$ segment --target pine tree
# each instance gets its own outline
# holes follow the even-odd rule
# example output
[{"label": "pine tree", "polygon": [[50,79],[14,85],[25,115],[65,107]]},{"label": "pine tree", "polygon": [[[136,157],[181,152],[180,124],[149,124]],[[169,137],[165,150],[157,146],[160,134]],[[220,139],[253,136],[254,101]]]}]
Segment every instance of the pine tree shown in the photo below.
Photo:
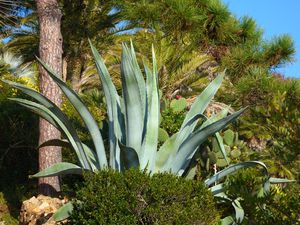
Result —
[{"label": "pine tree", "polygon": [[[61,26],[61,12],[59,8],[57,0],[36,0],[39,23],[40,36],[39,51],[39,55],[42,61],[49,65],[58,75],[62,75],[62,38],[60,24]],[[40,71],[40,89],[41,93],[57,105],[61,105],[62,98],[60,90],[51,79],[45,70],[41,65],[39,69]],[[50,147],[43,147],[39,149],[39,169],[42,170],[56,163],[61,161],[61,148],[56,146],[52,146]],[[40,119],[39,130],[40,130],[39,145],[50,139],[60,139],[60,131],[58,130],[44,119]],[[39,193],[46,195],[52,195],[59,191],[60,191],[60,183],[58,177],[39,178]]]}]

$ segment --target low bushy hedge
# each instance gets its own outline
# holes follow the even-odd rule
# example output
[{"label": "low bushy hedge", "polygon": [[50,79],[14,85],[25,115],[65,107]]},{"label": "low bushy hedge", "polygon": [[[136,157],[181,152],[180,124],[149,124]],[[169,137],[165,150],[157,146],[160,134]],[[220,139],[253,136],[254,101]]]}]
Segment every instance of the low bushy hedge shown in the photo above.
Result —
[{"label": "low bushy hedge", "polygon": [[70,224],[90,225],[99,224],[177,224],[201,224],[205,225],[216,224],[220,221],[220,217],[215,205],[212,194],[202,183],[177,177],[171,174],[154,174],[151,178],[148,174],[135,170],[128,170],[122,174],[111,170],[105,170],[95,174],[89,173],[85,174],[85,180],[82,186],[77,192],[77,200],[74,207],[74,212],[70,219]]}]

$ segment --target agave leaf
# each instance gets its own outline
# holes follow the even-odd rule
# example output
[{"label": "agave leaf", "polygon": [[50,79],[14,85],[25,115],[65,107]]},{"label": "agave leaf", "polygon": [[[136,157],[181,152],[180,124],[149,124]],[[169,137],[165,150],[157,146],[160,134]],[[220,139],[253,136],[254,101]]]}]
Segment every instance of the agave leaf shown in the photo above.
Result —
[{"label": "agave leaf", "polygon": [[33,175],[30,175],[29,178],[30,178],[49,177],[54,176],[70,174],[82,174],[82,173],[84,169],[74,164],[65,162],[61,162],[53,165]]},{"label": "agave leaf", "polygon": [[[50,107],[54,109],[57,109],[57,106],[50,101],[42,95],[36,91],[23,85],[12,81],[0,79],[3,82],[15,88],[20,90],[24,93],[30,96],[38,101],[42,104],[46,106],[46,107]],[[38,114],[38,115],[43,117],[44,118],[50,123],[54,126],[57,127],[57,125],[52,118],[45,114],[42,115]],[[28,107],[26,108],[28,108],[32,111],[33,110]],[[56,113],[59,113],[60,110],[56,110],[59,111]]]},{"label": "agave leaf", "polygon": [[[177,139],[178,133],[175,133],[165,141],[163,145],[162,145],[157,153],[156,166],[156,171],[169,171],[170,169],[170,164],[173,163],[174,158],[178,149],[178,137]],[[205,115],[201,114],[198,114],[189,120],[189,122],[185,125],[184,129],[189,129],[189,125],[190,127],[193,123],[195,121],[201,118],[207,119]]]},{"label": "agave leaf", "polygon": [[215,185],[209,188],[209,189],[212,193],[214,196],[220,194],[218,193],[222,193],[224,191],[224,187],[223,184],[219,184]]},{"label": "agave leaf", "polygon": [[[51,124],[58,129],[61,129],[57,123],[53,120],[51,116],[42,110],[39,109],[39,108],[32,106],[30,106],[30,105],[19,102],[18,103],[18,104],[28,109],[32,112],[43,118],[49,122]],[[15,101],[14,98],[7,98],[10,100]]]},{"label": "agave leaf", "polygon": [[268,179],[264,182],[263,187],[263,195],[261,196],[266,196],[270,191],[271,184],[269,179]]},{"label": "agave leaf", "polygon": [[72,213],[73,209],[73,205],[72,202],[69,202],[65,204],[56,211],[53,215],[53,219],[57,222],[67,219]]},{"label": "agave leaf", "polygon": [[221,225],[236,225],[236,224],[232,216],[228,216],[226,217],[221,220]]},{"label": "agave leaf", "polygon": [[214,197],[220,198],[218,199],[226,200],[231,202],[233,200],[229,198],[228,195],[225,194],[225,192],[218,192],[220,193],[216,193],[215,192]]},{"label": "agave leaf", "polygon": [[[176,136],[174,135],[167,140],[161,147],[159,151],[157,157],[156,170],[165,171],[171,170],[170,169],[172,163],[173,165],[175,158],[177,148],[179,152],[180,148],[176,147],[178,146],[180,141],[177,137],[178,133],[176,133]],[[185,125],[182,130],[182,132],[185,132],[185,130],[189,130],[195,121],[198,121],[199,118],[204,118],[205,122],[201,125],[200,129],[205,127],[220,119],[226,115],[226,110],[222,110],[222,112],[213,117],[209,118],[209,119],[204,115],[200,113],[193,116]],[[224,150],[224,154],[226,154],[225,149]],[[218,134],[217,132],[215,135]]]},{"label": "agave leaf", "polygon": [[[222,82],[224,75],[224,73],[220,75],[206,87],[204,91],[197,97],[195,102],[192,105],[184,120],[184,121],[179,131],[175,142],[173,151],[175,151],[179,152],[180,150],[180,146],[186,141],[193,131],[197,123],[199,118],[202,117],[206,118],[203,114],[204,111],[215,94],[220,86]],[[225,150],[223,148],[224,152],[225,154]],[[170,161],[172,160],[167,160]]]},{"label": "agave leaf", "polygon": [[87,156],[89,162],[91,166],[93,171],[96,171],[101,169],[101,168],[97,160],[97,158],[96,154],[93,150],[83,143],[83,147],[84,151]]},{"label": "agave leaf", "polygon": [[193,132],[191,132],[194,128],[195,123],[197,123],[200,118],[202,118],[206,121],[209,119],[204,115],[201,113],[199,113],[195,115],[183,126],[182,125],[182,129],[179,130],[176,140],[176,147],[178,148],[174,149],[175,152],[175,150],[179,151],[179,147],[188,137]]},{"label": "agave leaf", "polygon": [[219,192],[214,194],[215,197],[218,197],[224,200],[231,202],[232,205],[235,211],[235,216],[236,222],[232,216],[228,217],[221,220],[222,222],[222,224],[237,224],[236,221],[239,223],[244,219],[244,210],[241,205],[239,201],[242,198],[238,198],[234,200],[230,199],[225,193],[220,191],[221,188],[222,190],[222,186],[220,185],[215,185],[215,191]]},{"label": "agave leaf", "polygon": [[107,161],[104,147],[103,140],[101,135],[97,124],[95,120],[85,105],[76,93],[66,85],[52,69],[38,58],[37,59],[44,68],[48,73],[50,77],[51,77],[64,93],[69,100],[77,111],[81,117],[89,131],[93,141],[97,154],[97,159],[101,168],[107,167]]},{"label": "agave leaf", "polygon": [[[96,171],[100,169],[98,162],[97,164],[96,156],[93,150],[91,150],[88,146],[83,143],[82,142],[83,148],[83,149],[91,166],[93,171]],[[72,146],[68,140],[64,139],[52,139],[50,140],[49,140],[40,145],[38,148],[49,146],[59,146],[63,147],[72,148]]]},{"label": "agave leaf", "polygon": [[160,172],[167,171],[170,169],[166,166],[171,162],[174,157],[174,155],[176,152],[175,144],[177,133],[175,133],[165,141],[163,145],[160,148],[156,155],[156,163],[155,172]]},{"label": "agave leaf", "polygon": [[[154,170],[157,150],[159,123],[160,108],[159,93],[157,79],[157,73],[149,74],[151,73],[147,72],[147,100],[148,98],[147,105],[148,105],[147,110],[147,117],[145,126],[146,126],[145,132],[145,136],[143,142],[143,150],[141,153],[140,163],[140,167],[142,170],[146,168],[146,166],[150,173]],[[154,52],[153,53],[153,67],[157,67]]]},{"label": "agave leaf", "polygon": [[[198,121],[200,117],[201,118],[204,119],[204,124],[206,124],[207,120],[209,120],[209,118],[207,118],[204,114],[200,113],[198,114],[197,114],[188,121],[185,125],[182,130],[183,132],[185,129],[189,129],[193,124],[193,123]],[[206,127],[202,125],[201,127]],[[210,123],[206,125],[206,126],[210,124]]]},{"label": "agave leaf", "polygon": [[[146,113],[146,95],[145,91],[146,87],[142,72],[141,71],[140,67],[138,63],[133,45],[132,40],[130,43],[131,57],[133,58],[131,59],[134,70],[137,74],[136,75],[137,84],[139,89],[142,106],[142,112],[144,116]],[[155,57],[153,54],[152,57]]]},{"label": "agave leaf", "polygon": [[[205,119],[205,120],[199,129],[202,129],[207,126],[225,117],[228,113],[229,107],[225,108],[219,113],[209,118],[202,114],[198,114],[191,118],[185,126],[182,131],[185,132],[185,129],[191,129],[189,128],[194,125],[192,124],[201,117]],[[224,147],[223,140],[223,139],[219,133],[220,132],[216,132],[214,135],[217,141],[219,147],[223,156],[229,165],[227,155]],[[177,140],[178,142],[178,139]],[[180,144],[180,141],[179,142]]]},{"label": "agave leaf", "polygon": [[203,128],[198,130],[189,136],[185,142],[181,145],[179,150],[176,156],[175,160],[171,166],[173,172],[179,175],[181,175],[187,167],[196,151],[198,146],[202,144],[208,137],[214,134],[218,131],[222,129],[234,120],[243,113],[245,109],[241,109],[233,114],[226,117]]},{"label": "agave leaf", "polygon": [[70,143],[66,140],[58,139],[50,139],[52,140],[48,140],[43,143],[37,147],[39,148],[38,149],[43,147],[52,146],[57,146],[69,148],[72,147]]},{"label": "agave leaf", "polygon": [[143,122],[144,124],[142,136],[142,141],[144,142],[145,135],[147,130],[147,123],[149,112],[148,114],[149,108],[149,102],[152,102],[152,95],[147,94],[151,92],[153,88],[152,86],[153,84],[152,79],[149,79],[152,77],[152,73],[147,65],[147,64],[144,63],[144,69],[146,76],[146,100],[145,105],[144,120]]},{"label": "agave leaf", "polygon": [[20,90],[24,93],[30,96],[35,99],[39,102],[47,107],[52,107],[56,109],[59,108],[48,99],[38,92],[33,89],[30,88],[22,84],[11,81],[5,80],[0,79],[1,81],[14,87],[15,88]]},{"label": "agave leaf", "polygon": [[[48,99],[42,95],[38,92],[21,84],[10,81],[5,81],[2,81],[20,90],[24,93],[35,99],[39,102],[46,107],[62,121],[66,128],[63,131],[69,138],[74,139],[69,142],[72,144],[72,147],[75,151],[81,163],[85,168],[89,168],[86,157],[84,153],[83,147],[81,142],[78,136],[76,131],[71,124],[68,119],[62,111],[54,104]],[[26,106],[20,102],[19,103],[33,111],[53,125],[57,128],[59,128],[59,126],[48,113],[46,113],[33,107],[28,105]],[[70,134],[71,135],[66,134],[66,129],[67,129]]]},{"label": "agave leaf", "polygon": [[[228,114],[229,108],[228,106],[227,108],[225,108],[219,113],[213,116],[208,119],[201,125],[200,129],[205,127],[223,118]],[[223,139],[219,133],[220,132],[216,132],[214,136],[215,136],[216,139],[221,152],[223,156],[227,163],[228,166],[229,164],[228,158],[227,156],[223,142]]]},{"label": "agave leaf", "polygon": [[98,73],[101,80],[106,100],[107,105],[107,109],[109,121],[109,131],[110,153],[110,166],[114,169],[120,170],[120,149],[117,140],[124,140],[124,131],[122,134],[122,128],[123,124],[124,116],[120,110],[120,98],[112,81],[108,71],[101,56],[90,41],[90,44]]},{"label": "agave leaf", "polygon": [[215,78],[195,100],[186,116],[184,121],[182,125],[182,127],[195,115],[201,113],[203,113],[211,101],[217,91],[221,85],[224,77],[225,73],[223,72]]},{"label": "agave leaf", "polygon": [[153,75],[155,75],[156,80],[155,84],[156,83],[158,87],[158,85],[159,81],[158,83],[158,72],[157,61],[155,55],[155,51],[153,43],[152,46],[152,62],[153,72],[152,70]]},{"label": "agave leaf", "polygon": [[263,187],[261,188],[260,189],[257,194],[258,199],[259,198],[267,196],[270,192],[271,184],[269,179],[265,179],[267,180],[263,183]]},{"label": "agave leaf", "polygon": [[282,178],[278,178],[270,177],[269,180],[270,184],[275,184],[286,183],[297,182],[297,180],[291,180]]},{"label": "agave leaf", "polygon": [[130,52],[126,45],[123,44],[122,49],[122,57],[121,70],[123,98],[124,98],[125,113],[126,135],[126,146],[130,147],[136,150],[137,154],[140,155],[141,150],[142,136],[144,117],[142,108],[142,104],[137,78],[140,72],[136,70],[132,64]]},{"label": "agave leaf", "polygon": [[[17,83],[11,81],[3,80],[2,81],[20,90],[24,93],[35,99],[39,102],[46,107],[58,117],[66,126],[69,131],[70,131],[71,135],[75,141],[71,143],[73,148],[76,152],[78,156],[79,159],[82,158],[81,161],[85,162],[85,157],[83,153],[83,147],[79,138],[76,131],[71,124],[68,119],[62,111],[54,104],[48,99],[33,89],[27,87],[27,86]],[[46,113],[44,113],[29,106],[29,105],[25,106],[25,105],[19,102],[19,103],[33,111],[45,119],[50,123],[57,128],[58,128],[58,124]],[[73,146],[74,142],[75,143],[77,144]]]},{"label": "agave leaf", "polygon": [[229,109],[229,107],[227,107],[223,109],[218,113],[211,116],[212,117],[206,118],[206,119],[203,123],[202,125],[201,123],[200,129],[201,129],[225,117],[226,116],[227,116]]},{"label": "agave leaf", "polygon": [[137,153],[133,148],[129,147],[128,147],[124,145],[120,142],[119,141],[119,145],[121,149],[120,153],[121,163],[121,169],[124,170],[132,168],[139,168],[140,163],[139,162],[139,158]]},{"label": "agave leaf", "polygon": [[232,203],[233,206],[235,210],[235,214],[236,220],[237,223],[241,223],[244,218],[244,211],[238,199],[235,199]]},{"label": "agave leaf", "polygon": [[241,169],[257,166],[261,166],[264,170],[265,175],[269,176],[268,175],[268,171],[266,166],[263,162],[255,161],[246,161],[248,162],[244,162],[233,165],[226,168],[220,171],[211,177],[206,180],[205,181],[205,185],[208,186],[218,181],[224,177],[237,171]]},{"label": "agave leaf", "polygon": [[226,151],[224,146],[223,139],[219,132],[218,131],[215,135],[216,140],[221,152],[223,157],[225,160],[227,164],[228,166],[229,164],[229,163]]},{"label": "agave leaf", "polygon": [[183,129],[186,125],[195,115],[199,114],[203,114],[204,111],[210,102],[221,85],[224,76],[224,72],[223,74],[218,75],[205,89],[196,99],[194,103],[193,103],[184,120],[179,132],[178,139],[178,144],[181,145],[186,139],[189,134],[192,133],[198,121],[194,121],[190,127],[183,132]]},{"label": "agave leaf", "polygon": [[42,117],[47,120],[47,119],[51,118],[49,121],[50,123],[54,121],[54,122],[58,128],[60,128],[63,133],[64,133],[71,144],[72,147],[75,151],[82,166],[87,169],[90,169],[90,166],[87,160],[86,156],[84,152],[83,147],[81,148],[78,146],[82,146],[79,137],[78,137],[76,132],[67,119],[65,121],[65,117],[61,117],[57,115],[56,116],[56,111],[51,111],[52,108],[48,108],[43,105],[28,100],[17,98],[9,98],[10,100],[15,101],[24,106],[35,112]]}]

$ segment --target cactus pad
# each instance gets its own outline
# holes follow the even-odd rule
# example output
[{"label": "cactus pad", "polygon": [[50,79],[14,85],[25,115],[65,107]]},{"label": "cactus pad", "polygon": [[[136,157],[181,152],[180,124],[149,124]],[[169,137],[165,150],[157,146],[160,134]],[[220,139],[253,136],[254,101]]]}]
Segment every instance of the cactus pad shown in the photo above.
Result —
[{"label": "cactus pad", "polygon": [[185,98],[179,98],[181,99],[176,100],[178,99],[173,99],[170,104],[171,109],[175,112],[179,112],[183,111],[186,107],[187,106],[187,102]]},{"label": "cactus pad", "polygon": [[241,155],[241,151],[239,149],[236,149],[232,150],[230,154],[233,158],[237,158]]},{"label": "cactus pad", "polygon": [[235,133],[231,130],[229,129],[224,132],[224,138],[223,136],[225,144],[229,146],[232,146],[234,141]]}]

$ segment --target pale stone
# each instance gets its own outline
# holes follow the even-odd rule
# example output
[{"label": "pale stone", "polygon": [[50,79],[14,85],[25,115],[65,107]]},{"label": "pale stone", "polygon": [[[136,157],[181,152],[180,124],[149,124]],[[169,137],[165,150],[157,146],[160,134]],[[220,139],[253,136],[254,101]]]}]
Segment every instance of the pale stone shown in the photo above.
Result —
[{"label": "pale stone", "polygon": [[42,202],[42,203],[39,207],[40,210],[45,210],[50,207],[48,203],[46,202]]},{"label": "pale stone", "polygon": [[53,220],[52,215],[68,200],[64,199],[62,200],[57,198],[53,198],[46,196],[40,195],[37,197],[33,197],[28,200],[24,201],[22,207],[21,206],[20,219],[20,225],[55,225],[55,221]]}]

